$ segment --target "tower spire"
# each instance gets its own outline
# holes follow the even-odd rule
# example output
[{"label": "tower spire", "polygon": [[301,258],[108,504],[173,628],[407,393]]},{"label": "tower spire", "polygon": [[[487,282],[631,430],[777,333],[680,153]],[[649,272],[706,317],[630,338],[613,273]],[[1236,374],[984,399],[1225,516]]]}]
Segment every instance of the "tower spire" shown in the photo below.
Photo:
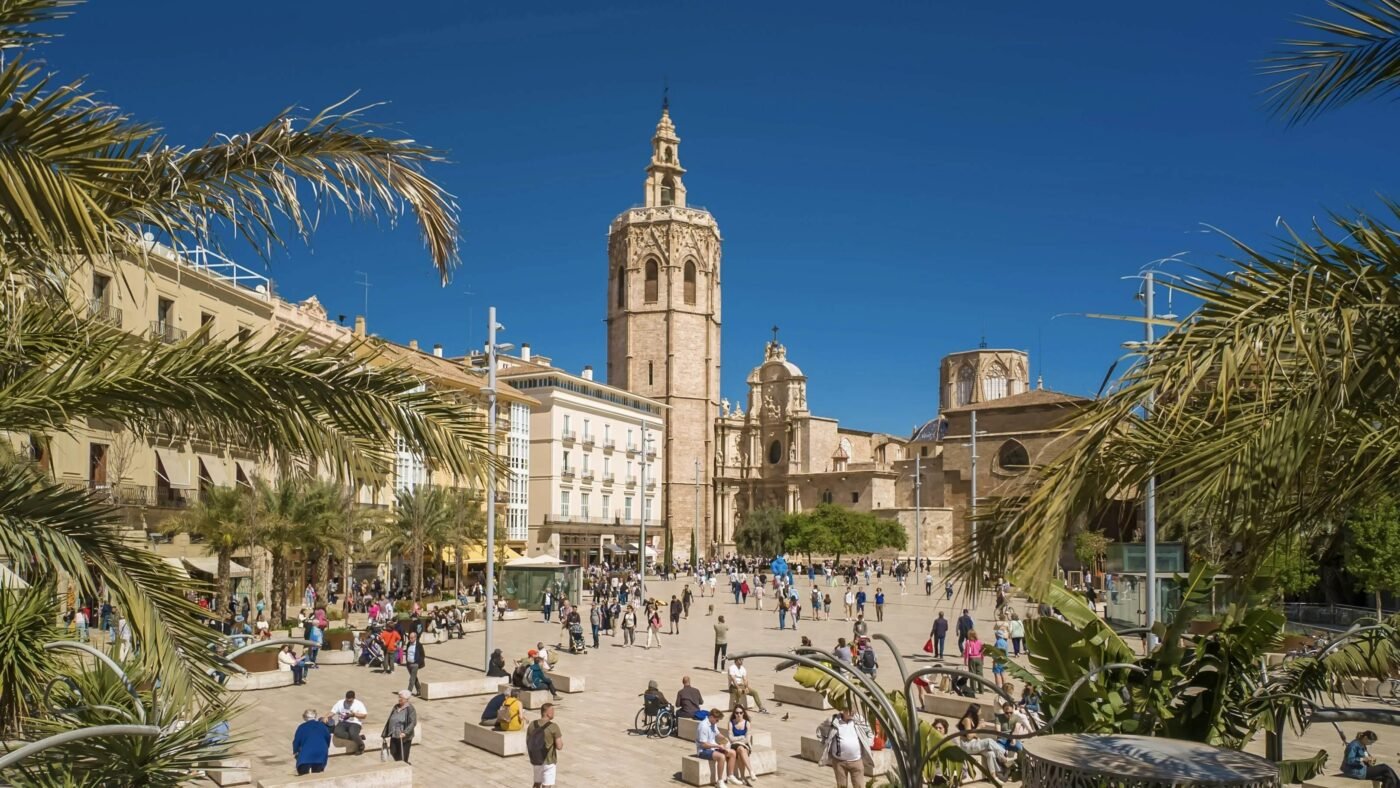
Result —
[{"label": "tower spire", "polygon": [[667,77],[663,77],[663,95],[662,108],[663,114],[668,114],[669,106],[669,81]]},{"label": "tower spire", "polygon": [[685,171],[680,165],[678,149],[680,140],[669,114],[669,84],[663,88],[662,114],[657,124],[652,141],[653,152],[647,171],[644,205],[648,207],[676,206],[686,207],[685,188],[681,178]]}]

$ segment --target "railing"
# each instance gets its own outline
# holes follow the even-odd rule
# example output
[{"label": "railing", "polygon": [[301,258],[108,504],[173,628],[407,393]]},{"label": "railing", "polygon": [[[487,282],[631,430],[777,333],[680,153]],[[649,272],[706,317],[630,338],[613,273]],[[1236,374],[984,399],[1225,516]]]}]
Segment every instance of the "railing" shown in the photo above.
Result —
[{"label": "railing", "polygon": [[655,448],[649,448],[646,453],[647,459],[650,460],[654,460],[657,455]]},{"label": "railing", "polygon": [[632,488],[637,486],[637,481],[635,477],[630,477],[625,480],[625,487]]},{"label": "railing", "polygon": [[[1375,607],[1365,607],[1333,604],[1287,603],[1284,605],[1286,617],[1289,623],[1305,625],[1329,629],[1342,630],[1346,629],[1363,619],[1375,620],[1376,612]],[[1393,615],[1395,611],[1385,610],[1387,616]]]},{"label": "railing", "polygon": [[571,468],[566,467],[561,470],[560,474],[561,478],[572,479],[575,475],[575,471]]},{"label": "railing", "polygon": [[581,477],[581,481],[585,483],[592,483],[594,480],[594,473],[591,471],[584,471]]},{"label": "railing", "polygon": [[649,478],[646,483],[646,488],[651,489],[655,488],[657,485],[655,478]]},{"label": "railing", "polygon": [[615,450],[616,446],[615,441],[609,439],[602,442],[602,448],[604,452],[611,452]]},{"label": "railing", "polygon": [[151,336],[167,344],[173,344],[181,341],[185,339],[187,335],[186,331],[174,326],[167,322],[157,320],[150,323]]},{"label": "railing", "polygon": [[638,449],[636,446],[629,444],[626,449],[627,456],[630,457],[634,456],[637,453]]},{"label": "railing", "polygon": [[122,311],[103,299],[94,298],[89,301],[89,316],[99,322],[120,328],[122,320]]},{"label": "railing", "polygon": [[175,488],[156,488],[153,505],[160,508],[187,508],[194,498],[193,491]]},{"label": "railing", "polygon": [[586,434],[583,437],[581,442],[583,447],[586,449],[592,449],[595,445],[595,441],[593,436]]},{"label": "railing", "polygon": [[604,486],[609,486],[613,485],[615,476],[609,472],[608,474],[604,474],[601,478],[601,484]]},{"label": "railing", "polygon": [[[546,514],[545,519],[545,524],[566,525],[588,525],[626,527],[637,527],[641,525],[641,520],[616,517],[595,517],[579,515]],[[660,522],[654,517],[648,522],[649,526]]]},{"label": "railing", "polygon": [[566,443],[573,443],[575,440],[575,432],[568,430],[564,430],[561,435],[562,441]]},{"label": "railing", "polygon": [[271,300],[273,289],[271,280],[213,251],[197,245],[193,250],[178,252],[183,262],[210,275],[229,282],[239,287],[255,292],[265,300]]}]

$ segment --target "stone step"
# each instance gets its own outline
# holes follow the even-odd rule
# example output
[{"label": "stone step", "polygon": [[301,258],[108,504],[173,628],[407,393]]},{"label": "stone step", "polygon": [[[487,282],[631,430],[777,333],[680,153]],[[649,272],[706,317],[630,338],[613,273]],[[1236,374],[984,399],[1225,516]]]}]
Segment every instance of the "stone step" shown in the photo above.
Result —
[{"label": "stone step", "polygon": [[[536,710],[540,708],[546,703],[551,702],[551,696],[548,690],[544,689],[536,690],[526,690],[516,688],[516,694],[523,707],[528,710]],[[497,692],[504,694],[509,692],[511,688],[509,684],[498,684]]]},{"label": "stone step", "polygon": [[[682,757],[681,779],[684,783],[694,786],[705,786],[714,785],[712,762],[692,754]],[[759,776],[776,774],[777,770],[777,752],[771,748],[760,749],[756,748],[750,755],[750,765],[754,774]]]},{"label": "stone step", "polygon": [[420,682],[420,697],[424,700],[436,700],[448,698],[495,694],[498,690],[500,682],[500,677],[481,676],[472,678],[449,680],[426,681]]},{"label": "stone step", "polygon": [[774,684],[772,696],[777,702],[821,710],[829,710],[833,708],[824,694],[818,690],[805,688],[797,685]]},{"label": "stone step", "polygon": [[224,786],[247,785],[252,784],[251,773],[251,759],[243,757],[235,757],[213,762],[204,769],[205,775],[217,785]]},{"label": "stone step", "polygon": [[557,690],[562,693],[581,693],[585,691],[585,678],[581,676],[573,676],[548,670],[545,675],[553,681]]},{"label": "stone step", "polygon": [[413,785],[412,767],[408,764],[399,762],[377,763],[349,772],[310,774],[302,776],[287,776],[258,780],[258,788],[282,788],[286,786],[295,786],[299,788],[392,788],[409,787]]},{"label": "stone step", "polygon": [[236,692],[255,691],[290,686],[294,683],[291,671],[271,671],[248,673],[230,673],[224,685],[227,690]]},{"label": "stone step", "polygon": [[[938,692],[923,694],[921,701],[922,711],[956,721],[966,714],[968,707],[975,704],[980,706],[981,718],[985,720],[990,720],[995,718],[997,711],[994,705],[979,698],[968,698],[963,696],[951,695]],[[983,698],[989,697],[984,693]]]}]

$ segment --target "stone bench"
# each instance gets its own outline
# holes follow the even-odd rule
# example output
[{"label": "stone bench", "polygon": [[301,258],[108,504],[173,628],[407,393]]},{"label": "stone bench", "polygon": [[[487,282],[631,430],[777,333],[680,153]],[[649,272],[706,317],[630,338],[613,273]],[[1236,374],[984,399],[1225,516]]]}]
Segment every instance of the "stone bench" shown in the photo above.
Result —
[{"label": "stone bench", "polygon": [[[531,690],[520,689],[516,688],[516,692],[523,708],[529,710],[538,710],[542,705],[551,701],[552,697],[547,689]],[[499,684],[496,691],[501,694],[508,694],[512,688],[509,684]]]},{"label": "stone bench", "polygon": [[326,772],[301,776],[286,776],[258,780],[258,788],[281,788],[285,786],[296,786],[300,788],[389,788],[410,787],[414,784],[412,768],[409,764],[400,762],[376,763],[347,773]]},{"label": "stone bench", "polygon": [[1302,783],[1303,788],[1362,788],[1369,783],[1374,788],[1378,788],[1382,784],[1378,781],[1370,781],[1352,778],[1339,774],[1323,776],[1319,775],[1307,780]]},{"label": "stone bench", "polygon": [[235,757],[213,762],[204,768],[205,776],[217,785],[223,786],[246,785],[252,784],[251,773],[251,762],[249,758]]},{"label": "stone bench", "polygon": [[[369,728],[361,728],[365,741],[365,754],[376,752],[382,747],[382,738],[380,734],[383,726],[373,725]],[[333,736],[328,751],[331,756],[347,755],[355,753],[359,743]],[[423,739],[424,723],[420,720],[414,730],[414,735],[412,741],[415,745],[421,744]]]},{"label": "stone bench", "polygon": [[[676,737],[693,742],[697,739],[699,720],[687,717],[676,717]],[[771,732],[767,731],[751,731],[749,738],[754,750],[772,748]],[[721,734],[729,727],[726,722],[721,724]]]},{"label": "stone bench", "polygon": [[463,741],[467,744],[502,757],[520,756],[526,754],[526,733],[524,729],[517,731],[496,731],[493,726],[484,726],[468,722],[464,726]]},{"label": "stone bench", "polygon": [[294,685],[291,671],[272,671],[249,673],[230,673],[224,686],[227,690],[236,692],[253,691],[290,686]]},{"label": "stone bench", "polygon": [[[684,783],[694,786],[708,786],[714,784],[713,762],[692,754],[682,757],[681,779]],[[759,776],[775,774],[777,770],[777,760],[776,751],[770,748],[756,748],[749,754],[750,765],[754,774]]]},{"label": "stone bench", "polygon": [[961,719],[970,705],[978,705],[981,711],[981,715],[984,720],[993,720],[998,712],[992,704],[984,702],[979,699],[940,693],[925,693],[921,700],[921,708],[925,712],[954,720]]},{"label": "stone bench", "polygon": [[823,693],[817,690],[805,688],[796,685],[774,684],[772,697],[780,703],[821,710],[829,710],[833,708]]},{"label": "stone bench", "polygon": [[[873,762],[865,764],[865,775],[871,777],[887,774],[892,767],[892,753],[886,749],[871,752]],[[803,736],[800,741],[800,757],[811,762],[818,762],[824,747],[824,742],[814,736]]]},{"label": "stone bench", "polygon": [[436,700],[448,698],[495,694],[498,690],[500,677],[492,677],[482,676],[468,679],[426,681],[420,682],[420,697],[424,700]]},{"label": "stone bench", "polygon": [[319,666],[330,665],[347,665],[354,664],[357,660],[357,653],[352,650],[331,650],[323,649],[318,653],[316,663]]},{"label": "stone bench", "polygon": [[585,691],[585,678],[581,676],[572,676],[552,671],[547,671],[545,675],[553,681],[557,690],[562,693],[580,693]]}]

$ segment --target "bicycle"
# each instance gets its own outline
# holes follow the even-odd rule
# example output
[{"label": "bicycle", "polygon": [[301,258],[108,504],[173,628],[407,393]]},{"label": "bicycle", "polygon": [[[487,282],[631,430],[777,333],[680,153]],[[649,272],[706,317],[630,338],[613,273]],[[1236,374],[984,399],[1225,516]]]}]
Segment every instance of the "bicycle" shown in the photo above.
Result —
[{"label": "bicycle", "polygon": [[671,705],[658,700],[649,698],[638,712],[634,721],[634,730],[651,737],[666,738],[672,735],[676,727],[676,721],[675,710]]}]

